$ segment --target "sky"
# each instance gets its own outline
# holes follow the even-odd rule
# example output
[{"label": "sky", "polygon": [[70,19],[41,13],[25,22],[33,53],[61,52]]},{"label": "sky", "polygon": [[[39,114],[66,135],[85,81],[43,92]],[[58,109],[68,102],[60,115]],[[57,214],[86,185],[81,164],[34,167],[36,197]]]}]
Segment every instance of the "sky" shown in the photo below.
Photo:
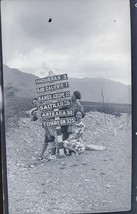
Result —
[{"label": "sky", "polygon": [[[129,0],[48,0],[2,0],[2,34],[3,56],[3,63],[12,68],[16,68],[27,73],[31,73],[40,77],[46,76],[50,70],[57,74],[67,73],[69,77],[82,78],[104,78],[109,79],[127,84],[131,84],[131,61],[130,28],[130,13]],[[49,18],[52,18],[52,22],[48,22]]]}]

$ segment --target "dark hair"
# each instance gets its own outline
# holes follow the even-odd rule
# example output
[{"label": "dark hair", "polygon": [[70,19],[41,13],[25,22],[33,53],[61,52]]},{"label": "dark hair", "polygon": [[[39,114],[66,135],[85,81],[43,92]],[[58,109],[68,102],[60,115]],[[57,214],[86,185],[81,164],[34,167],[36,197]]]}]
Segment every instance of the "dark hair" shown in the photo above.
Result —
[{"label": "dark hair", "polygon": [[55,140],[55,136],[51,135],[50,138],[46,136],[45,139],[46,142],[53,142]]},{"label": "dark hair", "polygon": [[77,112],[81,112],[82,116],[83,119],[85,117],[85,113],[83,111],[76,109],[74,112],[74,117],[76,117]]},{"label": "dark hair", "polygon": [[81,99],[81,93],[78,91],[74,91],[73,94],[75,95],[76,99]]}]

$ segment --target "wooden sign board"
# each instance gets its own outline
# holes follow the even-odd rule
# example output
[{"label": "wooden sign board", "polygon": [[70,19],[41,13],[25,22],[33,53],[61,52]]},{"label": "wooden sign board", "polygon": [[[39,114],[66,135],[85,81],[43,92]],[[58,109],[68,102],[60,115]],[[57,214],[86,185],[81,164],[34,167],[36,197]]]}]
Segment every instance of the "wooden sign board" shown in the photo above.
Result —
[{"label": "wooden sign board", "polygon": [[50,110],[58,108],[59,109],[63,107],[71,105],[71,100],[63,100],[63,101],[51,103],[45,104],[39,106],[39,110],[43,112],[44,111]]},{"label": "wooden sign board", "polygon": [[43,128],[44,127],[59,126],[70,125],[75,123],[75,118],[73,117],[69,117],[71,118],[61,118],[58,120],[53,120],[55,119],[47,121],[46,121],[42,123]]},{"label": "wooden sign board", "polygon": [[67,82],[61,82],[63,83],[54,84],[42,87],[38,88],[36,88],[36,92],[39,93],[45,93],[50,91],[50,92],[63,89],[65,88],[69,88],[69,83]]},{"label": "wooden sign board", "polygon": [[68,78],[67,74],[62,74],[60,75],[48,76],[48,77],[37,79],[35,81],[36,84],[41,84],[52,83],[50,82],[54,83],[53,82],[61,81],[69,79]]},{"label": "wooden sign board", "polygon": [[74,115],[74,111],[72,110],[67,109],[65,110],[53,111],[49,111],[41,113],[41,116],[43,120],[48,118],[59,117],[64,117],[73,116]]},{"label": "wooden sign board", "polygon": [[70,93],[70,91],[66,91],[62,92],[54,93],[44,95],[38,96],[38,101],[43,102],[54,100],[57,100],[66,98],[71,96]]},{"label": "wooden sign board", "polygon": [[[62,75],[57,75],[45,77],[46,78],[36,79],[35,82],[36,86],[36,90],[38,98],[39,108],[41,116],[43,129],[45,127],[50,127],[54,126],[56,127],[57,135],[58,148],[62,149],[64,155],[63,145],[63,141],[61,129],[61,126],[70,125],[75,123],[75,119],[76,118],[72,117],[74,113],[73,110],[68,109],[62,110],[60,109],[71,105],[72,101],[70,98],[68,101],[68,97],[71,97],[70,93],[71,92],[66,89],[69,88],[69,83],[67,82],[68,78],[67,74],[60,74]],[[58,82],[54,84],[53,85],[54,82]],[[43,87],[38,87],[40,85]],[[57,91],[56,93],[54,92]]]}]

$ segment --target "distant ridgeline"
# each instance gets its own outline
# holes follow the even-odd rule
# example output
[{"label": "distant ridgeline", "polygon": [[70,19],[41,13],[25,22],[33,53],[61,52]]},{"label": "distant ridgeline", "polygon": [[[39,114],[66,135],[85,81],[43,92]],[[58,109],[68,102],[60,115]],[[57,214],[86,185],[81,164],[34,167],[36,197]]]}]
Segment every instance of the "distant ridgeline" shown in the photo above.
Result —
[{"label": "distant ridgeline", "polygon": [[[48,126],[46,127],[55,126],[57,127],[67,125],[74,123],[74,116],[73,118],[74,113],[71,109],[67,109],[68,106],[71,105],[71,101],[70,97],[71,95],[69,89],[69,85],[68,78],[67,74],[55,75],[52,74],[52,76],[48,76],[44,78],[38,79],[35,80],[37,97],[38,99],[38,109],[39,109],[42,120],[42,125],[43,127]],[[66,107],[65,111],[61,108],[63,108]]]},{"label": "distant ridgeline", "polygon": [[82,106],[83,105],[85,112],[95,111],[102,112],[108,114],[114,115],[116,116],[120,116],[122,112],[123,113],[131,114],[131,104],[125,104],[113,103],[109,103],[95,102],[81,101]]}]

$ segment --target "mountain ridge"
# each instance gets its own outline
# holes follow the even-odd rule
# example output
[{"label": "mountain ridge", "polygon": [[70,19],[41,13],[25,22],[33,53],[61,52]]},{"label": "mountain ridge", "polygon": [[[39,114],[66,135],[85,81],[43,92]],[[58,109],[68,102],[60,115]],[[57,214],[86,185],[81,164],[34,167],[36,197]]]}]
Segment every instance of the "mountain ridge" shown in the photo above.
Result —
[{"label": "mountain ridge", "polygon": [[[82,95],[82,101],[98,102],[117,103],[130,104],[131,102],[131,87],[130,85],[126,85],[122,83],[107,79],[103,78],[69,78],[69,82],[70,88],[71,93],[76,90],[80,91]],[[17,96],[34,98],[32,97],[36,96],[36,95],[35,88],[36,88],[35,83],[35,79],[40,77],[35,75],[26,73],[19,70],[15,68],[11,68],[6,65],[3,65],[4,87],[7,87],[9,84],[18,89]]]}]

